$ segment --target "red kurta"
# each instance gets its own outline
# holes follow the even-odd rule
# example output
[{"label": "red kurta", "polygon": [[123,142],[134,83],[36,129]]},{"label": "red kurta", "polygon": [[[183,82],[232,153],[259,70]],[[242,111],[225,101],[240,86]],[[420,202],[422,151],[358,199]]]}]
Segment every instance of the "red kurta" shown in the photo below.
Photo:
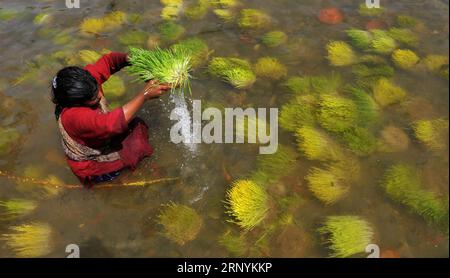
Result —
[{"label": "red kurta", "polygon": [[[89,177],[110,173],[125,168],[135,169],[136,165],[145,157],[151,155],[153,151],[148,141],[148,128],[144,122],[137,118],[127,125],[122,108],[118,108],[104,115],[99,108],[81,107],[73,107],[64,109],[61,114],[61,120],[64,127],[70,137],[79,143],[93,148],[98,149],[106,145],[110,146],[119,151],[121,159],[111,162],[81,161],[82,162],[67,159],[69,165],[76,176],[84,183],[89,183]],[[94,64],[87,65],[85,69],[90,72],[97,81],[99,85],[99,91],[103,96],[102,84],[113,74],[122,68],[127,65],[126,54],[113,52],[102,57]]]}]

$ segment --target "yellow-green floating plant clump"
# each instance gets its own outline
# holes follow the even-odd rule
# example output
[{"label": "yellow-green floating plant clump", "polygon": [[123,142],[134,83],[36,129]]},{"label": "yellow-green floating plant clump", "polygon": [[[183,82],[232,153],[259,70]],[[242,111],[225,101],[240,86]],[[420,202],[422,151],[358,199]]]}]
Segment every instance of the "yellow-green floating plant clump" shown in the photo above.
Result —
[{"label": "yellow-green floating plant clump", "polygon": [[84,19],[80,26],[80,30],[82,34],[87,35],[97,35],[115,30],[119,28],[127,21],[127,17],[125,13],[120,11],[115,11],[108,14],[103,17],[97,18],[88,18]]},{"label": "yellow-green floating plant clump", "polygon": [[432,192],[424,190],[421,182],[420,171],[414,167],[404,164],[395,164],[386,171],[381,182],[381,186],[389,197],[407,207],[413,212],[418,214],[424,218],[428,223],[436,225],[443,229],[447,230],[449,218],[448,213],[448,208],[445,204],[444,200],[441,200]]},{"label": "yellow-green floating plant clump", "polygon": [[389,35],[387,31],[381,30],[372,30],[372,35],[373,33],[374,38],[372,41],[372,49],[375,53],[384,54],[389,54],[393,52],[398,46],[396,41]]},{"label": "yellow-green floating plant clump", "polygon": [[327,44],[327,49],[328,55],[327,57],[331,65],[336,66],[346,66],[351,65],[357,63],[358,59],[356,55],[351,46],[346,43],[347,42],[339,41],[332,41]]},{"label": "yellow-green floating plant clump", "polygon": [[365,4],[360,4],[359,8],[358,13],[363,16],[373,17],[377,17],[382,15],[385,11],[385,8],[381,7],[381,4],[380,7],[369,7],[364,3]]},{"label": "yellow-green floating plant clump", "polygon": [[346,31],[346,32],[351,41],[352,45],[362,50],[366,50],[370,49],[372,43],[373,37],[373,35],[368,31],[361,30],[357,29],[350,29]]},{"label": "yellow-green floating plant clump", "polygon": [[4,155],[10,153],[14,148],[15,145],[16,147],[17,142],[21,136],[19,132],[16,129],[12,128],[6,128],[0,127],[0,155]]},{"label": "yellow-green floating plant clump", "polygon": [[242,59],[236,58],[214,57],[210,62],[208,66],[208,70],[211,75],[217,77],[222,78],[226,82],[230,84],[239,89],[243,89],[248,88],[252,86],[256,80],[256,77],[252,70],[251,66],[249,62]]},{"label": "yellow-green floating plant clump", "polygon": [[235,17],[235,13],[232,10],[228,9],[214,9],[213,12],[216,16],[224,22],[228,23],[233,21]]},{"label": "yellow-green floating plant clump", "polygon": [[377,145],[377,140],[375,137],[368,129],[359,127],[354,127],[344,131],[341,135],[342,139],[348,147],[348,148],[360,156],[366,156],[371,154],[376,149]]},{"label": "yellow-green floating plant clump", "polygon": [[449,121],[444,119],[437,119],[435,120],[421,120],[417,121],[412,124],[415,136],[420,141],[425,145],[432,150],[438,151],[445,150],[448,144]]},{"label": "yellow-green floating plant clump", "polygon": [[406,15],[398,15],[396,19],[396,24],[401,28],[411,28],[415,27],[418,23],[417,19],[416,19],[413,17]]},{"label": "yellow-green floating plant clump", "polygon": [[52,17],[51,15],[45,13],[41,13],[37,15],[36,15],[34,19],[33,18],[33,23],[36,25],[41,25],[49,23],[51,21]]},{"label": "yellow-green floating plant clump", "polygon": [[358,111],[355,103],[351,100],[343,97],[331,95],[321,95],[319,103],[319,107],[317,115],[317,120],[321,126],[329,131],[334,132],[342,132],[351,128],[357,125],[358,119]]},{"label": "yellow-green floating plant clump", "polygon": [[262,57],[264,58],[260,58],[254,66],[255,71],[256,75],[270,79],[277,80],[287,76],[287,68],[282,64],[278,61],[278,59],[270,57]]},{"label": "yellow-green floating plant clump", "polygon": [[178,52],[185,53],[191,57],[191,64],[194,69],[206,63],[209,58],[211,52],[206,42],[199,38],[189,38],[178,43],[172,46],[172,50],[176,53]]},{"label": "yellow-green floating plant clump", "polygon": [[130,48],[130,60],[131,66],[127,67],[127,71],[131,74],[136,76],[141,80],[146,81],[154,79],[158,80],[163,83],[168,83],[172,85],[172,93],[178,88],[181,88],[182,92],[186,87],[190,90],[190,73],[191,67],[190,60],[190,56],[180,52],[174,52],[172,49],[164,50],[157,47],[156,49],[151,51],[135,48]]},{"label": "yellow-green floating plant clump", "polygon": [[306,178],[308,185],[309,190],[314,194],[314,196],[327,205],[331,205],[342,199],[348,192],[350,187],[345,182],[340,176],[329,169],[324,169],[313,167],[309,172]]},{"label": "yellow-green floating plant clump", "polygon": [[357,108],[358,114],[358,124],[361,126],[366,127],[370,126],[379,122],[380,116],[380,111],[379,107],[375,101],[367,92],[360,88],[354,87],[348,87],[346,91],[351,97]]},{"label": "yellow-green floating plant clump", "polygon": [[416,36],[414,32],[408,29],[398,28],[391,28],[388,32],[389,36],[391,37],[401,44],[403,44],[406,46],[410,47],[414,47],[418,45],[419,40],[417,36]]},{"label": "yellow-green floating plant clump", "polygon": [[342,152],[338,145],[329,137],[323,132],[313,127],[307,126],[303,126],[297,130],[296,135],[299,150],[310,160],[329,161],[329,160],[333,161],[340,160],[343,156]]},{"label": "yellow-green floating plant clump", "polygon": [[365,220],[357,216],[331,216],[327,218],[322,227],[319,228],[319,233],[327,237],[326,243],[331,251],[331,257],[345,258],[365,252],[366,246],[374,242],[373,241],[374,234],[372,226]]},{"label": "yellow-green floating plant clump", "polygon": [[0,202],[0,219],[3,220],[10,220],[15,218],[24,216],[32,212],[37,206],[37,205],[34,201],[18,199],[11,199],[13,200],[1,201]]},{"label": "yellow-green floating plant clump", "polygon": [[121,34],[118,38],[119,41],[122,45],[127,46],[141,47],[145,46],[149,37],[148,33],[142,30],[136,30],[128,32]]},{"label": "yellow-green floating plant clump", "polygon": [[106,82],[102,84],[103,89],[105,94],[108,99],[115,100],[121,97],[125,94],[126,88],[125,90],[125,85],[123,81],[120,77],[112,75]]},{"label": "yellow-green floating plant clump", "polygon": [[272,48],[277,47],[287,42],[288,38],[287,34],[282,31],[276,30],[278,31],[272,31],[265,34],[262,38],[262,43],[268,47]]},{"label": "yellow-green floating plant clump", "polygon": [[267,193],[261,186],[250,180],[239,180],[234,182],[231,188],[227,192],[227,196],[226,201],[229,207],[228,213],[236,220],[233,221],[241,227],[247,230],[251,230],[260,224],[265,218],[269,209],[269,198]]},{"label": "yellow-green floating plant clump", "polygon": [[51,233],[51,228],[47,224],[39,223],[34,223],[30,224],[26,224],[18,226],[14,226],[10,228],[12,232],[7,234],[2,234],[2,240],[6,241],[6,245],[14,252],[16,256],[24,258],[37,257],[41,257],[46,255],[51,252],[51,243],[50,239]]},{"label": "yellow-green floating plant clump", "polygon": [[414,67],[419,63],[420,59],[413,51],[405,49],[398,49],[393,52],[392,56],[392,60],[396,66],[402,69],[407,70],[408,70]]},{"label": "yellow-green floating plant clump", "polygon": [[352,72],[355,76],[357,84],[362,87],[366,88],[370,88],[377,83],[379,79],[384,78],[390,78],[394,76],[395,72],[394,68],[386,64],[360,63],[352,67]]},{"label": "yellow-green floating plant clump", "polygon": [[161,12],[161,18],[169,21],[178,19],[182,11],[184,2],[183,0],[161,0],[161,2],[164,6],[164,7]]},{"label": "yellow-green floating plant clump", "polygon": [[185,28],[181,25],[175,23],[171,21],[169,21],[162,23],[159,27],[160,34],[162,40],[168,42],[172,42],[178,40],[185,32]]},{"label": "yellow-green floating plant clump", "polygon": [[219,237],[219,244],[225,248],[230,253],[234,256],[241,257],[245,255],[248,250],[248,244],[247,244],[244,236],[242,235],[236,235],[232,232],[229,230]]},{"label": "yellow-green floating plant clump", "polygon": [[242,9],[241,12],[238,22],[239,27],[243,28],[244,29],[259,29],[264,28],[269,26],[272,21],[271,17],[266,13],[260,10],[254,9]]},{"label": "yellow-green floating plant clump", "polygon": [[383,78],[378,81],[373,88],[373,94],[374,98],[377,102],[377,103],[383,107],[401,102],[406,98],[406,92],[402,88],[395,85],[389,80]]},{"label": "yellow-green floating plant clump", "polygon": [[448,67],[449,63],[449,58],[448,56],[440,55],[435,55],[431,54],[433,55],[427,55],[423,60],[423,62],[428,70],[435,73],[439,73],[445,65]]},{"label": "yellow-green floating plant clump", "polygon": [[[294,132],[299,128],[304,125],[313,125],[316,121],[314,110],[314,97],[308,96],[298,96],[286,104],[282,106],[280,114],[279,123],[281,127],[289,131]],[[313,100],[310,99],[313,98]]]},{"label": "yellow-green floating plant clump", "polygon": [[158,222],[164,227],[164,236],[169,239],[182,246],[196,238],[201,229],[203,224],[203,220],[195,210],[187,206],[178,204],[171,203],[166,205],[159,216]]},{"label": "yellow-green floating plant clump", "polygon": [[190,5],[185,9],[184,14],[188,19],[195,20],[199,20],[203,18],[204,18],[208,11],[209,7],[209,0],[198,0],[197,3]]}]

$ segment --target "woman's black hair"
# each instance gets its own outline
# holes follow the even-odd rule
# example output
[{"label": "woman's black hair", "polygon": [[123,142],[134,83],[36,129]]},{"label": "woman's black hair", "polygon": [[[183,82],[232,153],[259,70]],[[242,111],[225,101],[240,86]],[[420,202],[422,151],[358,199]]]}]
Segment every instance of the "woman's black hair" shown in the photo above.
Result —
[{"label": "woman's black hair", "polygon": [[52,89],[52,100],[55,105],[55,117],[58,119],[63,109],[67,107],[85,106],[87,101],[92,100],[97,95],[98,89],[97,81],[88,71],[78,67],[71,66],[61,69],[54,78],[51,85]]}]

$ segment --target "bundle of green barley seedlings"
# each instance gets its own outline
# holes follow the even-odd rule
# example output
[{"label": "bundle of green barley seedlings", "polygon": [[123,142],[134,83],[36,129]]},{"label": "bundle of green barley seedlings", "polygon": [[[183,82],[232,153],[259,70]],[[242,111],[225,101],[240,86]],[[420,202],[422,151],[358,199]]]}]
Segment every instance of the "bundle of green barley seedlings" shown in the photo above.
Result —
[{"label": "bundle of green barley seedlings", "polygon": [[162,83],[169,83],[172,87],[171,93],[175,92],[178,87],[183,94],[185,88],[187,88],[191,94],[190,81],[191,76],[190,73],[192,67],[191,62],[191,58],[185,51],[157,48],[153,50],[148,50],[131,47],[129,53],[131,66],[127,69],[129,73],[138,77],[137,80],[148,81],[154,79]]}]

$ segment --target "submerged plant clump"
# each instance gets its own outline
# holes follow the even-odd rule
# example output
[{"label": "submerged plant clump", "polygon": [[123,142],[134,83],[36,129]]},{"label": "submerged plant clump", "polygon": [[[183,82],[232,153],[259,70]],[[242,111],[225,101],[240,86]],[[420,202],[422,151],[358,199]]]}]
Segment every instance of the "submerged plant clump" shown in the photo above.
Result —
[{"label": "submerged plant clump", "polygon": [[279,31],[273,31],[266,33],[262,38],[262,43],[268,47],[272,48],[277,47],[287,42],[288,38],[288,37],[285,32]]},{"label": "submerged plant clump", "polygon": [[351,47],[351,46],[346,43],[347,42],[339,41],[333,41],[329,43],[328,43],[327,47],[328,55],[327,57],[331,65],[336,66],[346,66],[354,64],[358,61],[358,59],[355,53]]},{"label": "submerged plant clump", "polygon": [[266,216],[269,209],[269,204],[268,202],[269,198],[267,193],[261,186],[250,180],[239,180],[232,184],[232,188],[227,191],[227,199],[226,201],[229,206],[229,210],[228,213],[235,218],[236,224],[247,230],[251,230],[262,222]]},{"label": "submerged plant clump", "polygon": [[413,123],[413,128],[416,138],[432,150],[438,151],[443,150],[447,147],[448,143],[449,121],[444,119],[438,119],[434,120],[420,120]]},{"label": "submerged plant clump", "polygon": [[256,80],[256,77],[252,70],[249,62],[242,59],[236,58],[214,57],[210,62],[208,66],[208,70],[210,74],[216,77],[222,78],[225,82],[229,83],[235,87],[239,89],[243,89],[251,87]]},{"label": "submerged plant clump", "polygon": [[376,148],[377,144],[377,140],[373,134],[367,129],[358,127],[354,127],[343,132],[341,136],[342,139],[346,144],[349,148],[351,150],[360,156],[366,156],[371,154]]},{"label": "submerged plant clump", "polygon": [[183,246],[188,242],[194,240],[197,236],[202,227],[203,221],[202,219],[195,210],[187,206],[178,204],[170,203],[164,208],[159,216],[158,222],[164,227],[164,236],[178,244]]},{"label": "submerged plant clump", "polygon": [[244,29],[259,29],[264,28],[269,26],[272,20],[270,16],[264,12],[260,10],[254,9],[242,9],[241,12],[238,22],[239,27],[243,28]]},{"label": "submerged plant clump", "polygon": [[203,18],[204,18],[208,11],[209,7],[209,0],[199,0],[194,4],[189,6],[185,9],[184,14],[188,19],[195,20],[199,20]]},{"label": "submerged plant clump", "polygon": [[239,257],[244,256],[245,254],[248,250],[248,244],[247,244],[244,236],[242,235],[236,235],[230,231],[226,231],[223,235],[220,236],[219,240],[219,244],[222,246],[227,249],[227,251],[231,253],[231,255]]},{"label": "submerged plant clump", "polygon": [[171,21],[166,21],[168,22],[163,22],[159,27],[160,34],[162,40],[168,42],[172,42],[178,40],[185,32],[185,28],[181,25],[175,23]]},{"label": "submerged plant clump", "polygon": [[349,187],[337,174],[332,171],[328,169],[324,169],[313,167],[309,172],[305,179],[307,180],[309,190],[320,200],[327,205],[331,205],[335,203],[344,197],[349,191]]},{"label": "submerged plant clump", "polygon": [[313,127],[307,126],[303,126],[297,130],[296,134],[298,146],[299,150],[304,153],[307,158],[311,160],[328,161],[334,161],[339,160],[343,157],[343,153],[337,144],[323,132]]},{"label": "submerged plant clump", "polygon": [[319,102],[319,107],[317,117],[319,124],[324,128],[332,132],[342,132],[351,128],[356,125],[358,119],[358,115],[357,108],[355,104],[352,100],[345,98],[337,96],[329,95],[322,95]]},{"label": "submerged plant clump", "polygon": [[385,8],[381,7],[369,7],[365,4],[361,4],[359,7],[358,13],[363,16],[373,17],[377,17],[381,15],[385,12]]},{"label": "submerged plant clump", "polygon": [[367,221],[357,216],[331,216],[326,219],[323,225],[318,231],[323,235],[327,237],[326,243],[328,244],[331,251],[331,257],[336,257],[343,258],[352,256],[360,253],[364,253],[366,246],[372,243],[374,234],[373,229]]},{"label": "submerged plant clump", "polygon": [[366,50],[370,49],[372,43],[373,37],[373,35],[368,31],[361,30],[357,29],[350,29],[346,31],[346,32],[352,44],[356,47],[362,50]]},{"label": "submerged plant clump", "polygon": [[127,18],[126,13],[119,11],[114,11],[100,18],[88,18],[83,21],[80,26],[80,29],[83,35],[98,35],[102,33],[109,32],[119,28],[126,22]]},{"label": "submerged plant clump", "polygon": [[367,127],[378,123],[380,118],[380,114],[379,107],[375,101],[367,92],[360,88],[352,87],[348,87],[347,92],[351,97],[357,108],[358,114],[358,123],[360,126]]},{"label": "submerged plant clump", "polygon": [[392,59],[395,65],[400,68],[406,70],[408,70],[412,68],[418,64],[420,59],[413,51],[404,49],[399,49],[394,51],[392,55]]},{"label": "submerged plant clump", "polygon": [[254,66],[255,72],[257,76],[265,77],[266,78],[276,80],[280,79],[285,76],[287,76],[287,68],[282,64],[278,61],[278,59],[270,57],[263,57],[265,58],[260,58]]},{"label": "submerged plant clump", "polygon": [[402,88],[395,85],[389,80],[383,78],[378,81],[375,85],[373,89],[373,95],[375,100],[383,107],[394,104],[398,103],[404,100],[406,96],[406,92]]},{"label": "submerged plant clump", "polygon": [[398,28],[391,28],[388,32],[389,36],[394,39],[401,44],[402,44],[409,47],[416,47],[418,44],[419,40],[417,36],[416,36],[414,32],[408,29]]},{"label": "submerged plant clump", "polygon": [[434,193],[423,189],[421,182],[421,178],[418,170],[415,168],[405,164],[395,164],[386,171],[382,180],[381,185],[389,197],[407,207],[412,211],[422,216],[425,220],[431,224],[434,224],[445,230],[448,230],[448,209],[443,200],[438,199]]},{"label": "submerged plant clump", "polygon": [[139,80],[146,81],[156,79],[163,83],[169,83],[172,87],[172,92],[177,88],[181,88],[182,92],[186,88],[190,89],[190,71],[191,69],[190,56],[181,51],[174,52],[173,50],[164,50],[157,47],[156,49],[151,51],[135,48],[130,48],[130,61],[131,65],[127,69],[131,74],[136,76]]},{"label": "submerged plant clump", "polygon": [[26,224],[18,226],[11,227],[12,233],[4,234],[2,236],[2,240],[5,240],[8,247],[13,250],[18,257],[26,258],[35,257],[41,257],[47,255],[51,250],[51,245],[50,241],[51,229],[47,224],[39,223],[34,223],[30,224]]},{"label": "submerged plant clump", "polygon": [[[433,73],[442,74],[442,72],[446,70],[448,71],[449,61],[449,57],[447,56],[430,54],[432,55],[427,55],[423,60],[423,62],[428,70]],[[448,73],[447,76],[448,78]]]},{"label": "submerged plant clump", "polygon": [[193,68],[196,68],[204,64],[209,58],[211,52],[206,42],[199,38],[190,38],[177,43],[170,48],[176,53],[183,53],[190,56],[191,58],[190,62]]},{"label": "submerged plant clump", "polygon": [[279,123],[281,127],[289,131],[294,132],[299,128],[304,125],[313,125],[316,119],[314,111],[313,102],[310,96],[298,96],[286,104],[282,106],[279,119]]},{"label": "submerged plant clump", "polygon": [[386,32],[388,31],[380,30],[372,30],[372,35],[373,33],[374,38],[372,41],[372,49],[375,53],[384,54],[389,54],[393,52],[397,47],[398,46],[396,41]]},{"label": "submerged plant clump", "polygon": [[141,47],[145,45],[146,44],[149,37],[148,33],[142,30],[135,30],[120,35],[118,38],[119,42],[123,45],[130,47],[131,46],[137,47]]},{"label": "submerged plant clump", "polygon": [[32,212],[37,206],[37,204],[33,201],[18,199],[11,199],[13,200],[1,201],[0,202],[0,219],[3,220],[9,220],[26,215]]},{"label": "submerged plant clump", "polygon": [[161,18],[168,21],[174,20],[178,19],[182,11],[183,6],[184,2],[183,0],[161,0],[161,2],[164,6],[164,7],[161,12]]}]

